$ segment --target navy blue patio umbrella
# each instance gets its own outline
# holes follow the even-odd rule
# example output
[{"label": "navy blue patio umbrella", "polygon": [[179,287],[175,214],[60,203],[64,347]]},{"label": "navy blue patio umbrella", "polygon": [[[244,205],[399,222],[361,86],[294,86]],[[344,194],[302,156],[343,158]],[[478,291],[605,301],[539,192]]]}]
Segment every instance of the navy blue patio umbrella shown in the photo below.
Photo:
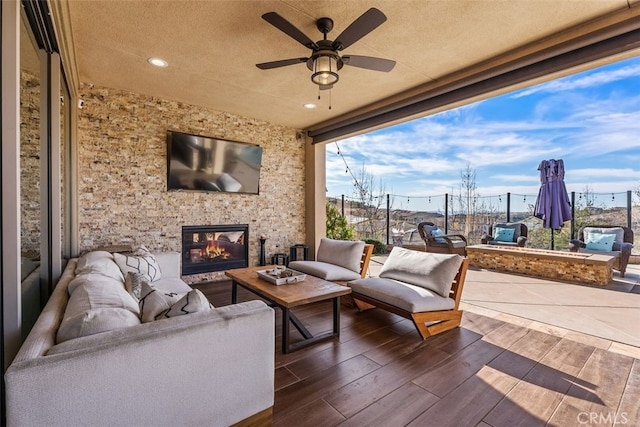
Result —
[{"label": "navy blue patio umbrella", "polygon": [[572,220],[572,213],[570,201],[564,181],[565,172],[563,160],[561,159],[542,160],[539,166],[541,185],[534,209],[534,216],[543,220],[543,228],[551,228],[551,249],[554,249],[553,231],[562,229],[564,222]]}]

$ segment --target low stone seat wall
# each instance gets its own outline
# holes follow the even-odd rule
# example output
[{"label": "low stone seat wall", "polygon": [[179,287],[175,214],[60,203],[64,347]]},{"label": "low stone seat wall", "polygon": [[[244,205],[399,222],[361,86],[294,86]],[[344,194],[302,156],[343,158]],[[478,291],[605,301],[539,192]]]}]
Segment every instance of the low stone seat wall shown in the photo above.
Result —
[{"label": "low stone seat wall", "polygon": [[470,261],[470,265],[475,267],[522,274],[551,279],[588,284],[607,285],[613,278],[613,265],[616,257],[608,255],[578,253],[527,248],[521,248],[487,245],[474,245],[467,247],[467,255]]}]

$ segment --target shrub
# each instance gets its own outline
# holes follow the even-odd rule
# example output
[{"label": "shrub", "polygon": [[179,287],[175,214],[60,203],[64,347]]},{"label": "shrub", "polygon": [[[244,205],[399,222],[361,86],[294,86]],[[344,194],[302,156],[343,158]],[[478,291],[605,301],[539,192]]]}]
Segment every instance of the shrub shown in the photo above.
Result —
[{"label": "shrub", "polygon": [[374,245],[374,254],[385,254],[387,253],[386,246],[384,243],[376,239],[367,239],[366,238],[365,243]]}]

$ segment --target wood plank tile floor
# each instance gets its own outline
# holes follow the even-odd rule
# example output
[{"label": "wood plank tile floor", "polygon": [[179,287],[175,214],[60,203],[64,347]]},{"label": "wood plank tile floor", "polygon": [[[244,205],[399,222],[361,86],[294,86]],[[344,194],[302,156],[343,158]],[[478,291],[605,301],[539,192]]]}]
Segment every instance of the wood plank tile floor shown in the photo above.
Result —
[{"label": "wood plank tile floor", "polygon": [[[288,355],[280,352],[280,312],[276,309],[275,385],[274,426],[285,426],[525,426],[640,425],[640,360],[581,342],[471,312],[465,312],[461,327],[422,341],[411,323],[404,319],[377,309],[359,313],[355,309],[343,306],[341,312],[341,334],[338,340],[322,343]],[[323,302],[299,308],[295,312],[312,333],[331,329],[331,303]],[[199,287],[217,307],[230,302],[230,285],[225,283]],[[239,301],[257,298],[245,290],[239,293]]]}]

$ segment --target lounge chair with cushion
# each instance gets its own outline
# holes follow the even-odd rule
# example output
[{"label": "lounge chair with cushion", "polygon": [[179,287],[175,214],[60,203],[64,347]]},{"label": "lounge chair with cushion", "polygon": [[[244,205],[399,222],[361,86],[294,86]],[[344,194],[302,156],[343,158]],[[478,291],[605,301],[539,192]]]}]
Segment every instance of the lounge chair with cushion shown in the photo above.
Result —
[{"label": "lounge chair with cushion", "polygon": [[351,296],[360,311],[377,307],[406,318],[413,322],[418,332],[423,339],[454,328],[460,325],[462,311],[458,309],[469,261],[468,259],[456,254],[427,253],[398,247],[394,247],[379,273],[379,277],[372,277],[354,280],[348,283],[352,290]]},{"label": "lounge chair with cushion", "polygon": [[496,245],[525,247],[528,233],[528,228],[524,223],[496,223],[491,226],[488,234],[484,234],[481,238],[481,243],[484,244]]},{"label": "lounge chair with cushion", "polygon": [[374,248],[373,244],[366,244],[362,241],[347,241],[322,238],[316,256],[316,260],[294,261],[290,262],[288,267],[294,270],[302,272],[325,280],[343,284],[351,280],[362,278],[366,276],[369,264]]},{"label": "lounge chair with cushion", "polygon": [[632,229],[624,226],[594,225],[585,227],[579,230],[578,239],[571,240],[569,249],[573,252],[601,254],[603,253],[617,257],[613,268],[619,270],[621,277],[624,277],[633,246],[634,234]]},{"label": "lounge chair with cushion", "polygon": [[418,226],[418,231],[426,246],[425,251],[435,253],[457,254],[462,256],[466,256],[466,251],[467,241],[464,235],[458,234],[445,234],[438,226],[431,222],[421,222]]}]

